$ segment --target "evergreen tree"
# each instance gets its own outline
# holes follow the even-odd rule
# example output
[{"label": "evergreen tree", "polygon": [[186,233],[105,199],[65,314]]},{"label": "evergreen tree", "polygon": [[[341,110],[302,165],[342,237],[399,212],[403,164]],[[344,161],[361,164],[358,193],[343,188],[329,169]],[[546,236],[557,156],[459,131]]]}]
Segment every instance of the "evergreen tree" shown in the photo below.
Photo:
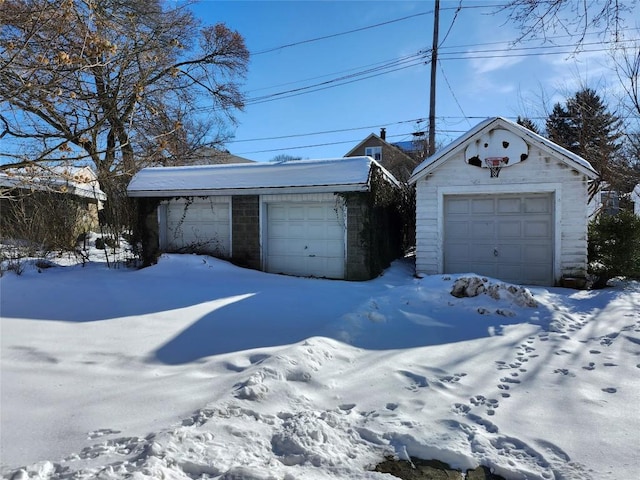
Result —
[{"label": "evergreen tree", "polygon": [[566,101],[566,106],[556,104],[546,122],[547,134],[551,140],[586,159],[599,172],[601,179],[609,184],[613,188],[623,188],[626,163],[624,157],[620,155],[622,134],[621,129],[622,122],[617,116],[609,112],[601,99],[593,89],[585,88]]},{"label": "evergreen tree", "polygon": [[621,187],[625,177],[621,173],[624,169],[624,158],[619,155],[621,147],[620,138],[622,134],[620,130],[622,123],[618,117],[608,111],[606,107],[596,92],[588,87],[576,93],[572,98],[567,99],[566,106],[557,103],[546,122],[547,134],[550,140],[587,160],[600,175],[601,179],[615,188]]},{"label": "evergreen tree", "polygon": [[526,117],[522,117],[518,116],[516,122],[518,124],[534,132],[535,133],[540,134],[540,132],[536,124],[530,119]]}]

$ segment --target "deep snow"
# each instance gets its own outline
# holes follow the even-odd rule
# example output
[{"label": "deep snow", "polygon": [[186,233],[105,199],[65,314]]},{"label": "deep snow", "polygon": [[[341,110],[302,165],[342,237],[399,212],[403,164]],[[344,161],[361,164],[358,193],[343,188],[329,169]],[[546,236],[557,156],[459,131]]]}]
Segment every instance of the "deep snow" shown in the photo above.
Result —
[{"label": "deep snow", "polygon": [[490,291],[471,298],[450,295],[456,279],[473,275],[441,275],[415,279],[410,259],[398,261],[379,278],[366,282],[346,282],[281,276],[246,270],[206,256],[164,255],[157,266],[141,270],[109,269],[102,262],[46,269],[27,268],[20,277],[9,271],[0,279],[1,375],[1,462],[4,478],[199,478],[250,479],[392,478],[369,470],[387,455],[443,460],[462,470],[481,464],[510,479],[604,479],[635,478],[639,469],[640,423],[640,283],[628,281],[602,291],[510,287],[492,278],[483,283]]}]

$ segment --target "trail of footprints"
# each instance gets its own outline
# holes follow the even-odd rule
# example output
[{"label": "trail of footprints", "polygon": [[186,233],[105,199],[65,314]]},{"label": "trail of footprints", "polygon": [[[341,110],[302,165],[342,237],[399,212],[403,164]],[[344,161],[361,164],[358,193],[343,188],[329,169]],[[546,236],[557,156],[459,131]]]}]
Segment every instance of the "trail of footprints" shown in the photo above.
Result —
[{"label": "trail of footprints", "polygon": [[[530,336],[523,343],[518,346],[512,361],[496,361],[496,367],[503,375],[496,386],[499,392],[500,399],[507,399],[511,397],[510,390],[521,383],[520,376],[527,372],[526,365],[530,360],[539,357],[533,345],[536,339],[536,336]],[[489,398],[483,395],[476,395],[471,397],[468,404],[455,403],[451,408],[455,413],[466,416],[482,426],[486,427],[487,421],[478,416],[471,413],[471,409],[475,407],[484,407],[487,415],[493,416],[500,405],[500,400],[497,398]],[[543,332],[537,337],[543,341],[548,340],[548,332]]]},{"label": "trail of footprints", "polygon": [[[556,324],[556,330],[552,332],[540,332],[537,336],[530,336],[516,350],[514,359],[510,362],[502,361],[496,361],[496,370],[505,372],[497,385],[501,399],[506,399],[511,396],[510,389],[521,383],[520,376],[527,372],[527,362],[538,357],[533,346],[536,340],[543,342],[549,341],[551,333],[557,334],[564,339],[568,338],[566,331],[574,332],[583,328],[588,322],[586,315],[581,315],[578,321],[573,320],[560,328]],[[456,403],[451,407],[455,413],[466,416],[482,426],[487,421],[479,422],[480,417],[471,413],[472,408],[485,407],[487,415],[493,416],[500,404],[499,400],[495,398],[488,398],[483,395],[475,395],[469,399],[468,404]],[[599,355],[603,352],[599,348],[609,348],[624,332],[640,332],[640,320],[625,327],[619,332],[614,332],[598,337],[581,341],[585,343],[595,341],[599,342],[600,347],[590,349],[589,354],[594,355]],[[552,373],[575,378],[576,374],[565,368],[557,368]],[[581,369],[588,371],[596,369],[596,362],[590,362]],[[617,388],[607,386],[600,389],[606,393],[617,393]],[[609,362],[602,362],[601,365],[606,368],[617,367],[617,363]],[[622,335],[629,341],[640,344],[640,339],[626,335]],[[571,354],[570,350],[560,349],[554,352],[558,355]],[[572,318],[567,316],[565,320]],[[640,363],[636,366],[640,368]]]}]

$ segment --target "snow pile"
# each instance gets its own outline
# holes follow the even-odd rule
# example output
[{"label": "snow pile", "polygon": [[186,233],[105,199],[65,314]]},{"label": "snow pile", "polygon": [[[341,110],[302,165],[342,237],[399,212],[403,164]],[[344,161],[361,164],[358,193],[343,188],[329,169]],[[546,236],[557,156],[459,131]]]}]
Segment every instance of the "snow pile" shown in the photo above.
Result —
[{"label": "snow pile", "polygon": [[473,277],[460,277],[454,283],[450,294],[458,298],[473,297],[483,294],[486,294],[495,300],[499,300],[505,298],[522,307],[538,307],[537,303],[528,289],[521,286],[509,285],[502,283],[493,283],[484,277],[471,276]]},{"label": "snow pile", "polygon": [[626,282],[604,291],[577,291],[555,288],[525,288],[471,275],[431,276],[415,279],[410,261],[398,261],[377,280],[358,283],[286,277],[237,268],[223,261],[192,255],[167,255],[156,266],[142,270],[110,270],[97,263],[4,275],[1,279],[2,474],[6,478],[59,480],[69,478],[192,479],[196,478],[278,480],[341,478],[382,479],[390,476],[372,470],[384,457],[438,459],[464,471],[482,464],[508,479],[569,480],[633,478],[639,467],[640,420],[633,407],[640,396],[640,283]]}]

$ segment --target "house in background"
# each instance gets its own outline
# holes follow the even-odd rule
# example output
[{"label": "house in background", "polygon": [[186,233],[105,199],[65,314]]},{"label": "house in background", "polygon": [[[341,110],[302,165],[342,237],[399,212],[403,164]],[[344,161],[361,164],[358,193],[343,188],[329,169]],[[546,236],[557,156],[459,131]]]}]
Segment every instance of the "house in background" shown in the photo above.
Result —
[{"label": "house in background", "polygon": [[[53,167],[37,164],[25,168],[11,169],[0,172],[0,209],[3,213],[0,225],[0,235],[5,235],[13,230],[10,224],[13,210],[20,209],[17,213],[21,215],[68,215],[72,212],[77,219],[75,227],[79,233],[95,230],[98,225],[98,214],[107,198],[105,194],[101,189],[95,172],[88,166],[79,167],[62,165]],[[63,211],[63,205],[70,208],[70,203],[75,207],[73,212]],[[41,208],[45,203],[49,206],[49,210]],[[71,202],[61,202],[67,200],[71,199]],[[45,224],[48,218],[43,218]]]},{"label": "house in background", "polygon": [[498,117],[485,120],[416,167],[409,181],[416,186],[416,270],[418,274],[462,273],[471,272],[521,284],[549,285],[560,284],[567,278],[585,278],[587,271],[587,238],[589,189],[598,174],[586,160],[525,128],[504,118]]},{"label": "house in background", "polygon": [[273,163],[146,168],[137,173],[128,185],[128,195],[136,200],[139,206],[145,265],[154,263],[160,252],[199,252],[229,259],[241,265],[273,273],[353,280],[371,279],[402,254],[400,219],[395,208],[399,187],[396,179],[377,162],[368,157],[353,157],[330,160],[307,160]]},{"label": "house in background", "polygon": [[368,156],[374,159],[395,176],[399,181],[406,181],[415,167],[423,158],[420,153],[413,155],[415,148],[408,148],[414,146],[413,142],[404,142],[406,150],[400,147],[399,144],[393,144],[386,141],[386,129],[382,128],[379,135],[372,133],[350,151],[345,154],[345,157],[364,156]]},{"label": "house in background", "polygon": [[590,200],[588,208],[589,210],[589,218],[591,219],[595,218],[598,214],[615,215],[620,211],[620,202],[621,196],[619,191],[611,189],[610,185],[605,182],[600,184],[599,189]]},{"label": "house in background", "polygon": [[630,198],[632,202],[634,205],[634,212],[636,216],[640,217],[640,184],[637,184],[634,188],[632,192],[630,194]]}]

